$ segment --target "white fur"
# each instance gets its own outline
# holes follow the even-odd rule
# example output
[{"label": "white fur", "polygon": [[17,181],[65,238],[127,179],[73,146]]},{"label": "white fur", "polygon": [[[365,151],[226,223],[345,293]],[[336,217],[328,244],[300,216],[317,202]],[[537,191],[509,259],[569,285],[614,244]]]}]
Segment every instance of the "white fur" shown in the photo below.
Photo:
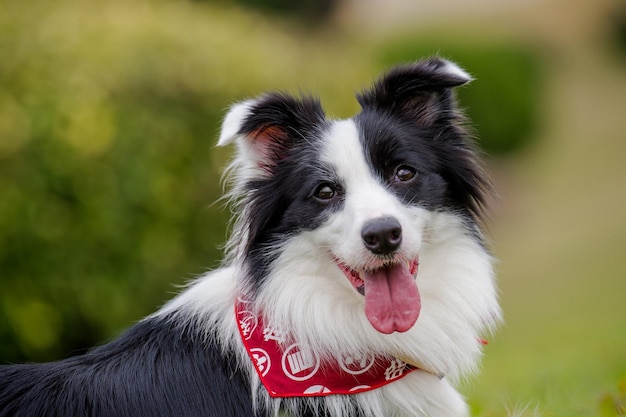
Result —
[{"label": "white fur", "polygon": [[217,145],[220,146],[224,146],[233,143],[238,137],[241,126],[243,121],[250,111],[250,107],[254,102],[254,100],[250,100],[239,103],[233,105],[225,117],[223,121],[219,139]]},{"label": "white fur", "polygon": [[[328,356],[355,351],[392,354],[423,369],[376,390],[354,395],[368,416],[466,416],[468,412],[464,401],[453,387],[460,377],[476,371],[481,352],[480,337],[491,330],[500,318],[491,257],[462,220],[452,214],[405,206],[373,177],[359,143],[358,132],[353,120],[334,122],[320,152],[324,161],[332,166],[344,185],[346,194],[344,207],[315,230],[301,233],[277,248],[279,257],[258,295],[257,305],[265,314],[268,321],[292,332],[295,338]],[[400,221],[404,235],[399,257],[409,260],[419,256],[420,261],[417,282],[422,301],[421,314],[416,324],[406,333],[381,334],[370,325],[364,313],[364,298],[357,293],[334,262],[333,257],[338,257],[353,268],[362,268],[375,262],[361,244],[360,231],[365,220],[390,214]],[[245,280],[240,243],[245,235],[245,225],[237,224],[231,242],[230,265],[205,275],[160,310],[156,315],[176,313],[182,319],[192,317],[202,323],[219,323],[219,328],[206,328],[207,337],[221,343],[223,348],[237,352],[242,365],[248,370],[257,404],[277,413],[281,406],[287,408],[296,401],[315,401],[310,399],[272,399],[263,388],[239,338],[233,308],[237,295]],[[223,145],[237,140],[240,148],[232,167],[248,167],[243,170],[235,169],[235,200],[238,185],[251,175],[256,175],[247,139],[236,135],[242,119],[248,112],[250,101],[234,106],[226,118],[219,144]],[[352,415],[348,404],[343,396],[327,396],[320,400],[339,417]],[[470,77],[450,62],[445,69],[460,76]]]},{"label": "white fur", "polygon": [[455,63],[450,61],[444,60],[445,63],[443,68],[443,72],[453,75],[464,80],[465,83],[472,81],[473,77],[459,66]]},{"label": "white fur", "polygon": [[416,257],[420,246],[425,213],[420,209],[408,209],[394,196],[385,190],[384,186],[372,176],[371,169],[366,162],[364,153],[359,141],[357,127],[351,119],[334,123],[325,142],[326,146],[321,150],[323,160],[332,166],[346,189],[346,198],[342,212],[335,216],[315,234],[325,237],[325,241],[317,244],[324,246],[333,246],[332,253],[354,269],[362,269],[379,265],[370,265],[377,260],[364,246],[361,241],[361,230],[365,222],[372,219],[391,216],[399,219],[403,232],[403,242],[399,258],[409,262]]},{"label": "white fur", "polygon": [[[248,178],[267,174],[262,168],[261,160],[265,157],[263,153],[258,146],[253,140],[245,140],[243,135],[239,134],[243,121],[249,114],[251,107],[255,102],[255,100],[247,100],[233,105],[223,120],[222,127],[218,141],[216,146],[225,146],[233,143],[237,144],[237,157],[234,163],[226,170],[226,174],[230,173],[230,169],[235,167],[240,170],[246,171],[238,174],[239,179]],[[233,192],[237,193],[238,187],[235,185]]]}]

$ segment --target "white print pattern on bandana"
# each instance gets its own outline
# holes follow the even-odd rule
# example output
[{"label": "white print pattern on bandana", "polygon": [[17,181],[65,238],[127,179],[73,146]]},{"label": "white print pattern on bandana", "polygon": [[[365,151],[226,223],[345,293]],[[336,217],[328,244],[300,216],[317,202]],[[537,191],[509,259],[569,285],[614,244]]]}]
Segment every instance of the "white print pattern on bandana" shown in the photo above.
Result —
[{"label": "white print pattern on bandana", "polygon": [[399,359],[395,358],[391,362],[390,366],[385,370],[385,379],[388,381],[396,379],[403,375],[406,369],[407,365],[405,362]]},{"label": "white print pattern on bandana", "polygon": [[263,333],[264,341],[268,341],[273,340],[277,342],[278,344],[282,344],[286,342],[286,337],[285,332],[281,331],[280,329],[274,328],[270,326],[268,326],[264,328]]},{"label": "white print pattern on bandana", "polygon": [[249,340],[256,328],[258,324],[258,319],[255,314],[249,311],[241,311],[238,313],[239,321],[239,326],[241,330],[242,335],[245,340]]},{"label": "white print pattern on bandana", "polygon": [[341,356],[337,358],[339,364],[341,368],[348,373],[354,375],[358,375],[366,372],[373,366],[375,359],[374,355],[368,354],[356,353],[352,355]]},{"label": "white print pattern on bandana", "polygon": [[297,343],[288,347],[283,354],[282,359],[282,367],[286,376],[296,381],[303,381],[311,378],[317,371],[319,369],[320,361],[316,354],[309,349],[302,347]]},{"label": "white print pattern on bandana", "polygon": [[307,395],[318,394],[330,394],[331,390],[321,385],[314,385],[304,390],[303,394]]},{"label": "white print pattern on bandana", "polygon": [[260,374],[263,376],[267,375],[271,367],[271,360],[269,354],[264,350],[260,348],[253,348],[249,350],[254,360],[255,366]]}]

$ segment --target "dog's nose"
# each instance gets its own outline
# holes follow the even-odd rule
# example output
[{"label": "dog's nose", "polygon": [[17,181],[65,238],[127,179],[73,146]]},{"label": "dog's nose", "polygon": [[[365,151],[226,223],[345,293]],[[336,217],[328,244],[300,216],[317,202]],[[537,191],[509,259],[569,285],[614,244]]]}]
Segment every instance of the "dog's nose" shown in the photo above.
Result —
[{"label": "dog's nose", "polygon": [[402,241],[402,229],[398,220],[393,217],[385,217],[374,219],[367,222],[362,229],[361,233],[364,244],[367,249],[373,253],[379,255],[387,255],[393,253],[400,245]]}]

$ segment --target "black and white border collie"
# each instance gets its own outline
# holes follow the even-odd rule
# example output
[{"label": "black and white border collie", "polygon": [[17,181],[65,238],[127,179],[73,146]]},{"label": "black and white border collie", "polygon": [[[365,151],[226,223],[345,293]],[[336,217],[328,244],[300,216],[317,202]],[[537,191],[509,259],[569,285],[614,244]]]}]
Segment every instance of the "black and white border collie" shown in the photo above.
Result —
[{"label": "black and white border collie", "polygon": [[[234,208],[235,217],[224,266],[201,277],[159,311],[136,324],[117,339],[86,354],[51,363],[0,366],[0,416],[30,417],[115,416],[323,416],[334,417],[467,416],[467,405],[454,387],[461,377],[476,371],[482,348],[481,338],[501,320],[492,264],[480,227],[488,185],[451,90],[470,81],[468,74],[451,62],[435,58],[393,69],[357,97],[363,111],[348,120],[327,119],[317,99],[273,93],[232,106],[223,123],[218,145],[238,144],[236,155],[227,172],[233,186],[228,197]],[[281,395],[262,378],[271,360],[276,367],[280,359],[258,356],[259,349],[245,345],[249,332],[261,324],[281,331],[281,343],[307,347],[288,360],[298,372],[310,367],[328,380],[306,392]],[[358,372],[370,378],[369,372],[334,369],[333,358],[342,357],[369,366],[367,358],[390,358],[406,372],[399,379],[385,371],[386,382],[376,386],[359,385]],[[331,386],[347,379],[356,391],[333,393]],[[284,381],[288,387],[307,378],[295,375]]]}]

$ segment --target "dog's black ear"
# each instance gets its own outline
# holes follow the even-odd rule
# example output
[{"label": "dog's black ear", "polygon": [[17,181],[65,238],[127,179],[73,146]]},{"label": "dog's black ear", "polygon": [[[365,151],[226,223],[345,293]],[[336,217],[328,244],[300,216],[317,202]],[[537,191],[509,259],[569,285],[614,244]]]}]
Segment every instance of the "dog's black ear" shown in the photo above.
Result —
[{"label": "dog's black ear", "polygon": [[357,96],[359,102],[363,109],[375,109],[400,115],[401,117],[413,120],[421,126],[430,126],[441,120],[445,120],[454,116],[454,99],[451,88],[468,83],[472,80],[471,76],[454,63],[440,58],[433,58],[411,64],[395,67],[377,81],[372,88]]},{"label": "dog's black ear", "polygon": [[239,145],[239,156],[248,160],[258,167],[265,168],[271,167],[286,156],[291,148],[324,123],[325,115],[318,100],[307,97],[299,99],[285,94],[271,93],[254,100],[244,101],[233,106],[224,119],[218,145],[222,146],[237,141]]}]

